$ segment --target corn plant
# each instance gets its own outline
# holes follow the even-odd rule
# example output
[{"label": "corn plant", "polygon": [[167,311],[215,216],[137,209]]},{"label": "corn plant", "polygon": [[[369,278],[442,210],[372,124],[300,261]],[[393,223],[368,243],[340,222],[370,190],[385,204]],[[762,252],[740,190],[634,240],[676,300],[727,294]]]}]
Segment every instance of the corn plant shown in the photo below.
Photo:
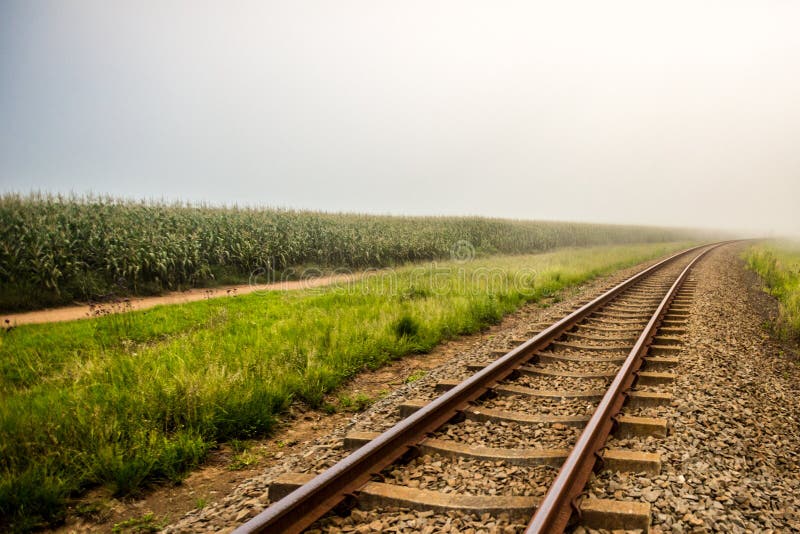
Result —
[{"label": "corn plant", "polygon": [[221,274],[243,282],[256,269],[283,270],[298,265],[314,265],[324,269],[380,267],[449,257],[454,243],[467,242],[480,254],[518,254],[540,252],[560,247],[671,241],[691,237],[691,232],[664,228],[493,219],[473,217],[401,217],[286,210],[126,201],[107,197],[83,197],[40,194],[4,194],[0,202],[0,309],[15,309],[80,300],[96,300],[108,295],[150,294],[168,290],[219,283]]}]

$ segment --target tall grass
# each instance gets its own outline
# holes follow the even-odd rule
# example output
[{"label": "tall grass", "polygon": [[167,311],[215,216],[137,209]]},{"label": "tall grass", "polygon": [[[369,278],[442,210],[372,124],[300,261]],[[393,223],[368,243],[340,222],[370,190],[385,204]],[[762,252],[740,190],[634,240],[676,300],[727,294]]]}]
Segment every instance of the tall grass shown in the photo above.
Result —
[{"label": "tall grass", "polygon": [[398,217],[327,213],[273,209],[229,208],[116,200],[112,198],[6,194],[0,197],[0,310],[24,309],[98,298],[108,294],[152,294],[164,290],[246,280],[255,269],[281,270],[300,265],[340,268],[386,267],[411,262],[448,258],[454,244],[465,240],[481,254],[516,254],[546,251],[557,247],[668,241],[692,238],[687,231],[657,228],[507,220],[470,217]]},{"label": "tall grass", "polygon": [[777,298],[779,305],[779,316],[775,326],[776,332],[784,338],[791,338],[800,339],[800,245],[796,243],[784,242],[770,242],[751,247],[744,255],[749,267],[761,277],[769,293]]},{"label": "tall grass", "polygon": [[135,493],[153,482],[179,479],[184,471],[200,462],[210,448],[222,441],[266,434],[272,429],[276,416],[296,399],[318,407],[327,393],[364,368],[375,368],[406,353],[427,351],[446,338],[477,331],[522,305],[595,277],[669,252],[684,245],[672,243],[570,249],[536,255],[489,257],[465,263],[451,262],[387,271],[343,287],[221,298],[66,323],[20,326],[0,336],[0,528],[21,530],[59,521],[68,498],[101,483],[120,495]]}]

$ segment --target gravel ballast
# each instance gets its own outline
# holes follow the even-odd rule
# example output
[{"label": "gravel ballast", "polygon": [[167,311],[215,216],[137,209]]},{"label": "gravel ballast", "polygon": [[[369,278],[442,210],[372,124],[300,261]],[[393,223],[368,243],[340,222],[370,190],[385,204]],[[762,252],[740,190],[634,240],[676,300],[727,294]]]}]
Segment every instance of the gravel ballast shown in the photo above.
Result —
[{"label": "gravel ballast", "polygon": [[[435,454],[431,455],[425,454],[402,466],[391,466],[384,471],[385,482],[447,493],[458,493],[468,495],[502,495],[543,496],[547,488],[547,484],[556,476],[557,469],[551,466],[527,466],[513,465],[503,461],[493,461],[462,458],[450,459]],[[530,484],[531,480],[541,481],[545,484],[537,485]]]},{"label": "gravel ballast", "polygon": [[479,422],[467,420],[461,423],[447,425],[433,434],[435,438],[450,440],[460,443],[471,445],[504,448],[533,448],[554,449],[567,448],[572,446],[581,431],[579,427],[569,426],[561,424],[520,424],[513,422]]},{"label": "gravel ballast", "polygon": [[673,371],[679,376],[672,386],[653,389],[671,392],[675,398],[669,409],[659,411],[659,415],[668,419],[672,428],[665,439],[642,438],[610,441],[608,445],[662,453],[662,473],[655,477],[603,472],[589,486],[590,493],[596,497],[626,500],[643,500],[652,504],[652,533],[713,532],[800,532],[800,367],[795,353],[766,336],[764,320],[772,301],[758,289],[759,283],[753,274],[746,271],[739,255],[741,244],[715,250],[694,269],[692,277],[697,283],[679,365]]},{"label": "gravel ballast", "polygon": [[575,416],[590,416],[594,411],[598,403],[582,399],[562,398],[551,399],[547,398],[533,398],[511,395],[507,396],[501,396],[482,402],[479,406],[491,409],[526,413],[532,415]]}]

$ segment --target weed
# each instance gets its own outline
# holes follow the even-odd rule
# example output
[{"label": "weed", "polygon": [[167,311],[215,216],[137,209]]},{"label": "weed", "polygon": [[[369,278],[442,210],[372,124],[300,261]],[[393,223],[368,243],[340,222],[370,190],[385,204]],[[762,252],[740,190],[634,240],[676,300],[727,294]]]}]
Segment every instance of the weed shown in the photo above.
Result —
[{"label": "weed", "polygon": [[412,338],[416,336],[420,329],[420,325],[418,321],[409,315],[404,315],[394,324],[393,328],[395,335],[399,338]]},{"label": "weed", "polygon": [[375,400],[363,393],[356,393],[355,395],[351,396],[344,394],[339,395],[338,400],[339,405],[343,411],[352,412],[361,412],[370,406]]},{"label": "weed", "polygon": [[107,502],[97,501],[92,502],[80,503],[74,507],[74,512],[76,516],[89,519],[96,522],[101,521],[109,516],[111,512],[111,507]]},{"label": "weed", "polygon": [[[230,439],[228,444],[234,454],[228,466],[228,470],[242,470],[257,464],[260,458],[258,454],[252,452],[252,444],[250,441],[235,439]],[[279,447],[285,446],[283,442],[279,441],[277,443]]]},{"label": "weed", "polygon": [[406,383],[412,383],[426,376],[427,372],[423,370],[416,370],[408,376],[405,380]]},{"label": "weed", "polygon": [[167,517],[158,518],[152,513],[147,513],[142,516],[137,518],[132,518],[115,524],[112,529],[113,533],[131,533],[129,534],[154,533],[160,531],[168,522]]},{"label": "weed", "polygon": [[776,321],[769,323],[768,330],[780,337],[785,339],[789,338],[800,339],[800,248],[796,243],[782,242],[768,242],[770,243],[755,245],[746,251],[745,258],[750,269],[756,272],[763,280],[766,290],[778,299],[779,307],[779,315]]},{"label": "weed", "polygon": [[[231,449],[235,453],[241,453],[247,451],[250,447],[249,442],[245,440],[241,440],[233,438],[227,442]],[[282,442],[278,441],[280,447],[282,446]]]},{"label": "weed", "polygon": [[233,471],[246,469],[255,465],[259,462],[260,457],[248,450],[238,454],[233,457],[228,467],[229,470]]},{"label": "weed", "polygon": [[432,292],[428,288],[420,287],[415,285],[411,285],[410,287],[404,290],[400,294],[401,300],[412,300],[428,298],[432,296]]}]

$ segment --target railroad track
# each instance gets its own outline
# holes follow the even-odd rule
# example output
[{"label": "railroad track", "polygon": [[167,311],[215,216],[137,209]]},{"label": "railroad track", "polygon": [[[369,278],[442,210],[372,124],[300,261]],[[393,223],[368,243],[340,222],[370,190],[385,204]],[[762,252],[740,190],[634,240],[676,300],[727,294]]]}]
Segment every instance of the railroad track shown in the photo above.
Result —
[{"label": "railroad track", "polygon": [[[343,443],[355,451],[321,474],[287,474],[274,481],[270,488],[271,506],[234,531],[238,534],[257,532],[299,533],[335,509],[340,514],[348,514],[355,508],[401,508],[443,514],[453,511],[474,513],[489,521],[499,516],[514,524],[527,524],[527,533],[560,532],[577,522],[595,528],[648,530],[650,516],[649,503],[581,497],[591,473],[597,468],[658,474],[661,459],[655,454],[633,450],[604,448],[609,436],[666,436],[668,421],[652,416],[672,399],[662,388],[675,377],[670,371],[676,364],[694,284],[690,277],[691,267],[718,244],[693,248],[674,255],[638,273],[550,326],[546,325],[513,348],[494,355],[496,359],[472,367],[475,373],[463,381],[443,381],[436,386],[444,392],[432,402],[411,400],[400,407],[404,419],[383,433],[352,432]],[[420,523],[403,523],[422,530]]]}]

